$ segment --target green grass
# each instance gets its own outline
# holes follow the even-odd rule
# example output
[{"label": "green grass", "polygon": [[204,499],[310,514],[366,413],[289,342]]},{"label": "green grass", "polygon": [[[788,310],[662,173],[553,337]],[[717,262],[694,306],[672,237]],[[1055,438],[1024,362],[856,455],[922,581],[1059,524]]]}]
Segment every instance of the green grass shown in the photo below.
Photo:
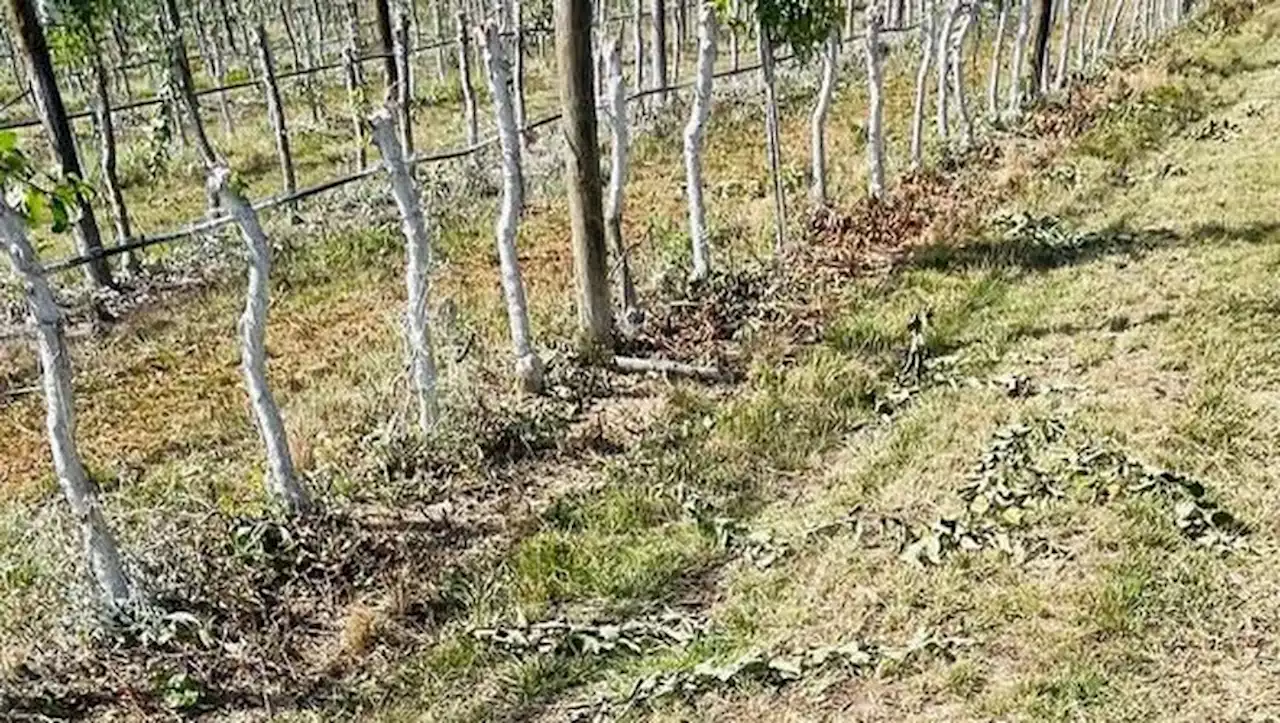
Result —
[{"label": "green grass", "polygon": [[[881,276],[843,280],[822,299],[832,316],[819,343],[781,353],[760,338],[745,383],[728,390],[649,385],[620,408],[639,428],[613,456],[551,454],[571,426],[553,409],[502,406],[502,332],[492,286],[488,198],[446,212],[440,250],[450,267],[440,284],[459,300],[461,325],[481,331],[475,359],[445,363],[460,410],[472,396],[497,408],[458,415],[457,425],[503,421],[497,429],[450,429],[428,445],[381,435],[380,420],[394,403],[399,248],[388,222],[308,236],[284,231],[272,360],[293,432],[314,448],[313,481],[331,484],[335,499],[475,502],[519,491],[466,522],[493,526],[492,544],[438,576],[356,596],[311,640],[348,647],[323,659],[345,661],[339,694],[296,719],[467,720],[559,719],[567,703],[626,692],[645,677],[735,660],[749,651],[795,651],[858,640],[891,650],[925,630],[969,641],[944,654],[887,662],[872,674],[829,669],[791,684],[749,678],[636,707],[629,716],[649,720],[811,720],[847,716],[873,720],[1203,720],[1280,713],[1264,632],[1280,620],[1274,548],[1277,383],[1275,270],[1279,269],[1280,107],[1257,99],[1280,81],[1272,35],[1280,15],[1273,4],[1235,32],[1186,33],[1147,62],[1115,71],[1125,82],[1084,137],[1052,150],[1052,174],[1013,147],[998,168],[1017,190],[971,236],[933,239]],[[231,344],[200,342],[232,324],[236,285],[227,282],[102,344],[129,367],[82,356],[83,425],[92,462],[120,482],[106,497],[128,546],[142,545],[147,514],[176,509],[256,514],[261,505],[256,447],[240,406]],[[1067,441],[1035,444],[1031,452],[1064,494],[1038,501],[1014,531],[1050,543],[1024,562],[991,548],[950,553],[937,565],[918,566],[900,558],[901,538],[965,513],[960,492],[999,428],[1064,419]],[[1214,502],[1252,526],[1247,548],[1228,552],[1198,544],[1177,529],[1172,497],[1160,493],[1097,495],[1097,475],[1066,476],[1056,455],[1083,442],[1102,442],[1142,461],[1203,478]],[[62,533],[35,533],[25,522],[53,491],[50,480],[23,475],[27,503],[15,498],[0,515],[2,628],[30,645],[29,630],[51,630],[70,561]],[[473,628],[549,619],[626,621],[669,611],[707,616],[709,626],[689,645],[590,656],[505,652],[472,637]],[[669,139],[640,139],[635,155],[642,171],[627,221],[645,240],[646,269],[678,267],[687,251],[669,192],[678,179]],[[125,405],[115,382],[130,373],[181,376],[190,390],[162,439],[101,432]],[[567,261],[546,239],[556,231],[555,201],[539,201],[530,217],[540,331],[555,330],[570,315],[556,274]],[[728,190],[716,217],[736,261],[768,246],[767,199]],[[895,382],[913,313],[932,310],[927,349],[955,360],[907,396]],[[499,464],[474,451],[509,434],[537,442],[538,453]],[[732,179],[752,149],[721,148],[707,162],[711,183]],[[885,526],[810,532],[856,508]],[[803,156],[803,103],[788,119],[793,177]],[[708,139],[729,145],[755,130],[727,114]],[[1197,137],[1197,124],[1212,117],[1241,125],[1237,136]],[[457,473],[412,475],[445,459],[460,459]],[[1028,378],[1035,394],[1009,394],[1010,375]]]}]

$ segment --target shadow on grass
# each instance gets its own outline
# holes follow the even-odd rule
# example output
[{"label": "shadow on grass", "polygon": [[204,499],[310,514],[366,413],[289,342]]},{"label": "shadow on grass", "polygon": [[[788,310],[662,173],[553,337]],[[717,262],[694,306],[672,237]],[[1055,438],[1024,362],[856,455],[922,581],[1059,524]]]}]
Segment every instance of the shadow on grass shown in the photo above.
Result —
[{"label": "shadow on grass", "polygon": [[1038,272],[1087,263],[1103,258],[1121,256],[1139,257],[1152,250],[1192,246],[1211,242],[1236,241],[1252,244],[1264,244],[1280,241],[1280,223],[1270,222],[1239,225],[1209,224],[1197,226],[1183,233],[1161,228],[1135,229],[1120,225],[1090,233],[1069,233],[1055,222],[1034,221],[1010,230],[998,238],[961,245],[939,244],[926,247],[914,253],[901,264],[900,268],[955,272],[978,270],[1003,270],[1013,272]]}]

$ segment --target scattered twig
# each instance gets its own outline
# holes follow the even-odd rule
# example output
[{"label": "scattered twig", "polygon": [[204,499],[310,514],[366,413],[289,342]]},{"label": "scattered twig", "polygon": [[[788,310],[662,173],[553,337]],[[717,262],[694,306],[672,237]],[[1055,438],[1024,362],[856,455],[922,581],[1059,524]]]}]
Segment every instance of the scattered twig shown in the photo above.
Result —
[{"label": "scattered twig", "polygon": [[615,356],[613,360],[613,365],[616,370],[623,373],[656,373],[694,378],[715,383],[732,381],[734,375],[726,370],[711,366],[692,365],[668,360]]}]

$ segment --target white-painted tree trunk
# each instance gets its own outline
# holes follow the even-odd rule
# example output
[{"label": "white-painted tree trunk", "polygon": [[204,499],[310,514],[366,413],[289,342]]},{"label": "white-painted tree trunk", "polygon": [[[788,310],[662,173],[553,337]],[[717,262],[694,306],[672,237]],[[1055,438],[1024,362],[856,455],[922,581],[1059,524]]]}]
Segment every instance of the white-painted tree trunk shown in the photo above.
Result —
[{"label": "white-painted tree trunk", "polygon": [[761,79],[763,87],[767,142],[767,153],[773,188],[775,211],[775,253],[781,254],[785,244],[786,232],[786,213],[785,196],[781,174],[779,126],[779,117],[776,88],[773,45],[763,25],[757,21],[757,36],[761,70]]},{"label": "white-painted tree trunk", "polygon": [[1063,20],[1062,34],[1061,36],[1058,61],[1053,81],[1053,90],[1061,90],[1065,84],[1070,57],[1070,48],[1071,34],[1074,18],[1071,0],[1062,0],[1062,8],[1061,12]]},{"label": "white-painted tree trunk", "polygon": [[730,42],[731,68],[735,71],[740,70],[740,48],[741,44],[740,33],[740,20],[742,13],[742,0],[731,0],[730,7],[730,12],[732,16],[730,26]]},{"label": "white-painted tree trunk", "polygon": [[1090,54],[1091,48],[1087,42],[1088,35],[1090,15],[1093,0],[1084,0],[1084,4],[1082,8],[1080,20],[1080,27],[1077,42],[1077,59],[1076,66],[1082,72],[1088,68],[1090,63]]},{"label": "white-painted tree trunk", "polygon": [[1000,5],[995,36],[993,42],[993,49],[988,78],[987,93],[987,110],[989,118],[996,118],[999,114],[999,83],[1001,72],[1003,44],[1007,26],[1009,5],[1013,0],[998,0]]},{"label": "white-painted tree trunk", "polygon": [[1126,4],[1125,0],[1117,0],[1107,24],[1106,34],[1101,45],[1100,53],[1105,54],[1109,53],[1113,43],[1120,17]]},{"label": "white-painted tree trunk", "polygon": [[459,69],[467,144],[473,147],[478,141],[478,120],[475,94],[471,78],[469,39],[465,12],[459,11],[457,15],[457,40]]},{"label": "white-painted tree trunk", "polygon": [[245,309],[240,321],[242,368],[255,421],[266,450],[268,471],[266,477],[268,491],[292,514],[305,513],[310,507],[309,497],[297,478],[280,412],[267,381],[265,339],[269,302],[270,244],[254,210],[232,185],[229,167],[218,165],[208,171],[208,188],[219,197],[222,206],[228,210],[240,228],[249,256],[248,281]]},{"label": "white-painted tree trunk", "polygon": [[868,163],[868,193],[872,198],[883,199],[885,192],[884,167],[883,108],[883,50],[880,39],[883,9],[878,1],[866,11],[866,30],[864,36],[864,48],[866,55],[868,91],[867,157]]},{"label": "white-painted tree trunk", "polygon": [[643,0],[633,0],[633,80],[634,86],[637,91],[644,89],[645,69],[644,5]]},{"label": "white-painted tree trunk", "polygon": [[[1092,58],[1095,63],[1101,61],[1103,53],[1103,49],[1106,38],[1107,21],[1109,16],[1107,0],[1102,0],[1100,6],[1099,15],[1094,40],[1092,44]],[[1113,0],[1111,7],[1113,8],[1119,3]]]},{"label": "white-painted tree trunk", "polygon": [[374,141],[380,151],[402,222],[402,229],[406,242],[406,277],[407,295],[406,332],[411,376],[418,399],[418,422],[420,431],[425,435],[433,428],[438,418],[437,376],[428,311],[429,278],[431,263],[431,235],[412,176],[402,153],[402,144],[398,143],[393,112],[389,109],[377,112],[370,118]]},{"label": "white-painted tree trunk", "polygon": [[1014,42],[1010,72],[1010,88],[1008,104],[1006,112],[1010,118],[1016,118],[1020,116],[1023,102],[1023,93],[1022,74],[1030,28],[1031,0],[1020,0],[1018,22]]},{"label": "white-painted tree trunk", "polygon": [[611,130],[611,164],[604,211],[607,246],[612,247],[617,255],[621,286],[624,330],[629,332],[639,319],[638,300],[630,268],[629,256],[621,226],[629,156],[629,122],[626,98],[626,87],[623,72],[620,40],[614,39],[608,58],[608,83],[606,89],[606,118]]},{"label": "white-painted tree trunk", "polygon": [[915,92],[910,144],[911,168],[916,171],[921,167],[923,158],[923,139],[924,113],[927,97],[929,72],[934,54],[935,46],[934,22],[936,14],[931,0],[923,0],[922,16],[920,26],[920,36],[921,54],[916,76]]},{"label": "white-painted tree trunk", "polygon": [[683,151],[685,164],[692,254],[693,279],[704,279],[709,275],[711,267],[709,233],[706,224],[701,159],[703,138],[711,107],[712,79],[717,51],[715,7],[712,3],[704,0],[699,7],[697,58],[690,115],[683,133]]},{"label": "white-painted tree trunk", "polygon": [[826,128],[834,93],[835,80],[838,67],[839,36],[834,30],[825,42],[822,51],[822,60],[821,81],[811,118],[811,180],[810,193],[812,202],[818,206],[826,206],[827,200]]},{"label": "white-painted tree trunk", "polygon": [[523,20],[523,0],[510,0],[510,8],[513,38],[511,43],[512,57],[512,88],[514,120],[520,135],[522,155],[527,149],[527,138],[524,131],[527,123],[525,91],[525,57]]},{"label": "white-painted tree trunk", "polygon": [[101,512],[95,487],[85,470],[76,445],[76,426],[71,365],[63,334],[62,317],[29,238],[25,221],[4,201],[0,206],[0,237],[14,272],[23,282],[29,307],[36,325],[37,350],[40,361],[46,408],[46,424],[58,483],[77,520],[91,578],[99,600],[107,610],[118,612],[128,607],[131,601],[131,587],[115,540]]},{"label": "white-painted tree trunk", "polygon": [[510,73],[496,26],[490,25],[483,29],[482,50],[497,123],[502,155],[503,192],[500,211],[496,226],[496,235],[502,282],[512,337],[517,379],[524,390],[532,393],[541,392],[543,385],[543,364],[533,349],[525,292],[520,270],[516,245],[519,219],[523,206],[523,187],[519,133],[515,123],[509,87]]},{"label": "white-painted tree trunk", "polygon": [[954,51],[953,42],[953,33],[954,25],[962,9],[961,0],[951,0],[943,12],[942,24],[937,36],[936,47],[937,59],[936,96],[936,128],[940,138],[945,140],[950,136],[949,119],[949,102],[948,79]]},{"label": "white-painted tree trunk", "polygon": [[966,149],[972,146],[974,140],[972,122],[968,107],[964,77],[963,52],[965,43],[977,13],[977,0],[968,0],[963,4],[959,27],[955,33],[955,39],[952,51],[951,77],[952,85],[952,93],[955,99],[955,105],[960,125],[961,145]]}]

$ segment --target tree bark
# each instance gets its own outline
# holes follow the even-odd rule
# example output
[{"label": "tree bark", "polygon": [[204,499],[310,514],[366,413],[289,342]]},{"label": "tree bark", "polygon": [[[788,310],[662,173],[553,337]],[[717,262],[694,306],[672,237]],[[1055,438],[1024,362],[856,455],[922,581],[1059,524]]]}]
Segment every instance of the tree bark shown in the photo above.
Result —
[{"label": "tree bark", "polygon": [[462,10],[457,13],[457,40],[460,75],[467,143],[473,146],[478,142],[478,124],[475,91],[472,83],[470,62],[469,39],[466,16]]},{"label": "tree bark", "polygon": [[993,51],[989,71],[987,91],[987,102],[988,116],[995,119],[999,113],[999,82],[1001,71],[1001,58],[1003,47],[1004,37],[1006,33],[1009,4],[1014,0],[998,0],[1000,4],[996,31],[993,42]]},{"label": "tree bark", "polygon": [[579,326],[586,345],[611,349],[613,328],[607,269],[607,250],[605,244],[596,114],[592,89],[591,8],[589,0],[555,0],[555,36],[558,60],[559,90],[563,116],[562,125],[565,136],[565,185],[568,195],[578,302]]},{"label": "tree bark", "polygon": [[868,179],[868,192],[871,197],[881,201],[884,197],[885,191],[884,167],[883,114],[883,49],[880,42],[880,32],[882,21],[882,9],[877,2],[867,12],[864,44],[868,73],[868,116],[867,139]]},{"label": "tree bark", "polygon": [[772,180],[775,211],[775,254],[780,255],[784,249],[786,237],[786,214],[785,195],[781,175],[778,105],[777,101],[773,43],[765,26],[758,19],[757,24],[757,35],[761,69],[761,80],[764,92],[764,106],[768,163]]},{"label": "tree bark", "polygon": [[283,106],[276,80],[273,59],[267,41],[265,28],[260,23],[255,26],[255,35],[263,77],[268,112],[274,132],[278,156],[281,167],[284,192],[292,195],[296,190],[296,181]]},{"label": "tree bark", "polygon": [[[94,60],[95,99],[94,110],[94,119],[100,139],[100,164],[107,197],[110,203],[115,224],[117,245],[126,242],[131,236],[130,221],[117,173],[117,152],[113,119],[111,115],[106,75],[101,55]],[[142,271],[140,260],[135,250],[124,254],[123,264],[131,275],[140,275]]]},{"label": "tree bark", "polygon": [[[230,49],[233,54],[237,54],[241,52],[236,45],[235,37],[231,15],[228,8],[226,0],[217,0],[219,13],[224,33]],[[244,48],[246,53],[248,48]]]},{"label": "tree bark", "polygon": [[324,15],[320,0],[311,0],[312,15],[314,20],[316,57],[317,56],[322,65],[326,60],[325,49],[328,43],[324,26]]},{"label": "tree bark", "polygon": [[706,225],[701,162],[702,143],[711,107],[712,80],[716,56],[716,21],[714,5],[707,0],[701,0],[699,12],[699,36],[697,61],[690,115],[683,134],[683,150],[686,173],[686,189],[688,198],[692,255],[692,278],[699,280],[707,278],[711,269],[709,234]]},{"label": "tree bark", "polygon": [[[445,31],[445,0],[432,0],[432,21],[434,36],[437,41],[443,40]],[[437,80],[441,81],[445,80],[448,68],[447,54],[444,45],[439,45],[434,52]]]},{"label": "tree bark", "polygon": [[[67,178],[83,178],[74,137],[57,83],[44,32],[31,0],[9,0],[12,14],[17,26],[17,32],[27,64],[27,72],[36,106],[59,163],[62,175]],[[77,193],[79,216],[75,224],[75,236],[79,254],[95,258],[84,266],[88,280],[94,287],[109,287],[114,285],[108,260],[100,255],[103,249],[98,225],[89,199]]]},{"label": "tree bark", "polygon": [[1060,41],[1059,56],[1053,82],[1053,89],[1057,91],[1062,89],[1066,80],[1070,57],[1070,42],[1074,19],[1072,9],[1071,0],[1062,0],[1062,11],[1063,21],[1062,36]]},{"label": "tree bark", "polygon": [[522,11],[523,5],[523,0],[511,0],[511,23],[513,36],[511,46],[513,56],[512,71],[512,90],[515,122],[520,134],[520,138],[522,155],[528,151],[528,141],[525,131],[527,123],[525,93],[525,61],[524,32],[522,22],[523,15]]},{"label": "tree bark", "polygon": [[731,42],[730,41],[731,64],[732,70],[737,71],[740,69],[740,47],[741,43],[740,38],[739,23],[741,16],[741,10],[742,0],[731,0],[730,6],[732,17],[732,21],[729,25]]},{"label": "tree bark", "polygon": [[1053,0],[1039,0],[1039,6],[1038,25],[1034,43],[1034,51],[1032,61],[1031,96],[1035,98],[1040,96],[1043,92],[1048,70],[1048,56],[1049,42],[1053,24]]},{"label": "tree bark", "polygon": [[[171,72],[185,108],[202,162],[208,167],[215,163],[215,154],[204,127],[187,56],[181,25],[180,16],[175,0],[165,0],[167,32],[169,36],[169,57]],[[210,208],[216,207],[216,196],[210,195]]]},{"label": "tree bark", "polygon": [[1020,116],[1023,103],[1023,88],[1021,80],[1022,72],[1029,33],[1031,0],[1017,0],[1020,2],[1018,24],[1014,42],[1013,53],[1010,71],[1010,90],[1007,111],[1008,116],[1015,119]]},{"label": "tree bark", "polygon": [[1077,67],[1083,74],[1089,63],[1089,54],[1091,49],[1087,40],[1088,36],[1089,20],[1090,12],[1092,8],[1092,0],[1085,0],[1081,11],[1080,24],[1077,40]]},{"label": "tree bark", "polygon": [[953,51],[953,60],[951,69],[952,93],[955,99],[955,106],[960,123],[961,149],[969,149],[973,144],[974,139],[972,122],[967,102],[966,87],[964,80],[964,64],[963,49],[970,30],[974,23],[978,10],[976,0],[969,0],[960,19],[960,26],[956,33]]},{"label": "tree bark", "polygon": [[365,96],[361,69],[357,59],[358,53],[353,38],[344,50],[344,74],[353,123],[354,161],[355,171],[363,170],[367,164],[367,155],[363,115],[365,104]]},{"label": "tree bark", "polygon": [[634,13],[633,20],[633,35],[634,45],[633,49],[634,59],[633,63],[634,69],[633,84],[637,91],[644,89],[645,71],[644,73],[645,58],[644,19],[644,0],[633,0],[634,4],[633,9]]},{"label": "tree bark", "polygon": [[817,206],[825,206],[827,202],[826,126],[834,94],[834,87],[838,63],[839,37],[836,30],[823,42],[821,80],[810,121],[811,139],[811,180],[810,193],[813,204]]},{"label": "tree bark", "polygon": [[397,81],[397,71],[394,53],[394,45],[391,13],[388,0],[374,0],[377,35],[379,40],[380,52],[383,56],[384,74],[385,84],[388,89],[394,87]]},{"label": "tree bark", "polygon": [[290,50],[293,61],[292,69],[296,70],[302,68],[302,62],[297,41],[290,18],[290,8],[285,0],[281,0],[278,6],[281,22]]},{"label": "tree bark", "polygon": [[504,294],[512,338],[516,375],[522,389],[530,393],[541,393],[543,386],[543,364],[533,348],[524,286],[521,275],[516,244],[520,216],[523,208],[523,187],[520,140],[509,90],[509,71],[497,27],[491,24],[482,31],[482,50],[497,123],[502,154],[503,194],[495,231]]},{"label": "tree bark", "polygon": [[[227,85],[227,60],[220,33],[214,33],[212,40],[213,55],[211,59],[211,70],[215,81],[219,87]],[[223,133],[226,139],[230,138],[234,129],[228,92],[224,90],[218,93],[219,110]]]},{"label": "tree bark", "polygon": [[952,32],[962,7],[962,0],[951,0],[950,4],[943,12],[942,24],[938,34],[936,43],[937,61],[937,80],[936,115],[937,131],[940,138],[945,140],[950,136],[949,123],[949,91],[947,85],[953,49],[952,40]]},{"label": "tree bark", "polygon": [[267,381],[265,338],[269,300],[270,244],[253,209],[230,184],[230,169],[223,165],[216,165],[209,171],[208,183],[240,227],[249,255],[248,282],[245,308],[240,321],[242,368],[255,422],[265,447],[267,458],[267,491],[292,515],[305,513],[310,507],[309,496],[297,478],[282,417]]},{"label": "tree bark", "polygon": [[1100,52],[1105,54],[1110,51],[1115,35],[1119,19],[1125,6],[1125,0],[1116,0],[1114,8],[1107,25],[1106,35],[1103,41]]},{"label": "tree bark", "polygon": [[[668,84],[668,77],[666,51],[666,23],[665,0],[652,0],[651,5],[652,23],[652,34],[653,88],[666,88]],[[663,90],[656,95],[658,105],[665,105],[668,97],[667,91]]]},{"label": "tree bark", "polygon": [[398,109],[400,116],[398,123],[399,139],[404,155],[412,156],[414,152],[412,109],[413,103],[413,78],[410,39],[410,17],[402,13],[398,18],[395,36],[395,51],[398,68],[397,97]]},{"label": "tree bark", "polygon": [[929,71],[934,54],[935,38],[933,26],[936,16],[931,0],[923,0],[924,4],[920,26],[921,36],[920,40],[921,52],[920,60],[917,68],[910,145],[911,170],[921,169],[923,157],[923,139],[924,113],[927,97]]},{"label": "tree bark", "polygon": [[58,484],[71,508],[80,530],[90,574],[99,601],[111,612],[123,612],[131,603],[131,585],[124,569],[116,542],[102,514],[95,486],[84,469],[76,444],[76,425],[71,365],[63,334],[63,320],[27,232],[25,221],[5,202],[0,202],[0,235],[14,272],[23,281],[27,301],[36,325],[38,354],[40,361],[46,408],[46,423]]},{"label": "tree bark", "polygon": [[383,162],[402,221],[402,229],[406,242],[406,274],[407,296],[406,332],[411,374],[418,400],[418,421],[420,433],[427,435],[438,420],[437,376],[428,315],[429,276],[431,265],[431,239],[417,190],[402,151],[403,141],[397,135],[391,110],[383,110],[371,117],[374,141],[381,151]]},{"label": "tree bark", "polygon": [[611,165],[609,185],[605,206],[607,246],[612,247],[617,255],[620,274],[624,330],[628,332],[639,319],[638,300],[630,270],[629,255],[622,233],[621,225],[628,160],[629,132],[625,80],[623,75],[620,44],[616,39],[612,46],[608,62],[609,80],[606,97],[608,113],[607,118],[611,128]]}]

